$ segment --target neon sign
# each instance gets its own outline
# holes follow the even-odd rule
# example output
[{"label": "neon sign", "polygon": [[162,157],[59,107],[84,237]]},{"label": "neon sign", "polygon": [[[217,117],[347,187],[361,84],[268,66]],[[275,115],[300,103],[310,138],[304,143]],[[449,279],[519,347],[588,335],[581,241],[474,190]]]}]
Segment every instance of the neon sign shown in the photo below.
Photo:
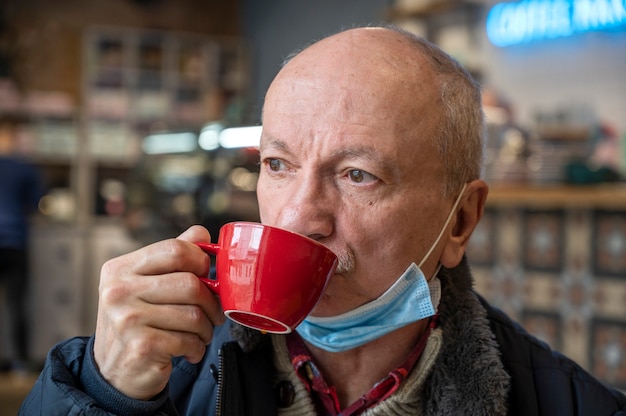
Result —
[{"label": "neon sign", "polygon": [[499,3],[492,7],[487,17],[486,27],[488,39],[496,46],[506,46],[538,40],[569,36],[578,33],[593,31],[614,29],[626,26],[626,0],[525,0],[515,3]]}]

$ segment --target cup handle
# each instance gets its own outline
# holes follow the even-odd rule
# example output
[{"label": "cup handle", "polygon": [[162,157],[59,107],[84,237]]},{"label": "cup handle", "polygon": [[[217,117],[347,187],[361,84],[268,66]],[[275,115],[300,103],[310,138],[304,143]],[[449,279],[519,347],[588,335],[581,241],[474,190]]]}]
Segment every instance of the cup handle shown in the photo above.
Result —
[{"label": "cup handle", "polygon": [[[199,242],[194,243],[206,253],[210,255],[217,256],[221,248],[217,244],[211,243]],[[219,295],[219,279],[210,279],[206,277],[201,277],[197,277],[215,294]]]}]

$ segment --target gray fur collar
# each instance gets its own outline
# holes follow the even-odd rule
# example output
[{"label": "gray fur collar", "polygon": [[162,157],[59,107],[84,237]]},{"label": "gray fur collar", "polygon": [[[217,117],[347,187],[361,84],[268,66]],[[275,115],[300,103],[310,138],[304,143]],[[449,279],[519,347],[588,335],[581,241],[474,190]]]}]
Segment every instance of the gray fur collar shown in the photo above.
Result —
[{"label": "gray fur collar", "polygon": [[[493,334],[490,330],[485,310],[472,290],[473,280],[467,262],[464,258],[460,265],[452,269],[442,268],[438,276],[442,284],[442,296],[439,308],[439,326],[443,332],[443,344],[432,372],[427,381],[424,391],[424,416],[442,415],[485,416],[507,415],[507,396],[509,388],[509,376],[501,363],[498,347]],[[255,347],[267,337],[256,331],[233,324],[231,331],[233,337],[245,352]]]},{"label": "gray fur collar", "polygon": [[460,265],[452,269],[442,269],[438,275],[443,287],[441,302],[439,308],[440,317],[439,321],[443,334],[443,344],[432,373],[426,383],[425,390],[424,415],[477,415],[493,416],[507,414],[507,396],[509,388],[509,376],[500,360],[500,353],[493,334],[490,329],[485,310],[472,290],[473,279],[465,258]]}]

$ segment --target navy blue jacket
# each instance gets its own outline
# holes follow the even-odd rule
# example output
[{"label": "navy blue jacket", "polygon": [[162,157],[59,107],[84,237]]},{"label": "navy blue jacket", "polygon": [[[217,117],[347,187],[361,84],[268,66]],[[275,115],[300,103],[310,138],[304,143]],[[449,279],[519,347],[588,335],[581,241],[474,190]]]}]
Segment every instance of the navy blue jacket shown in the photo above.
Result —
[{"label": "navy blue jacket", "polygon": [[[548,416],[626,416],[626,397],[621,393],[602,384],[573,362],[531,336],[499,310],[493,308],[471,290],[471,281],[463,283],[459,276],[470,275],[465,263],[451,270],[443,269],[439,276],[444,286],[439,319],[444,341],[442,350],[426,383],[424,415],[481,415],[504,414],[515,416],[543,415]],[[74,338],[57,345],[50,351],[44,370],[22,406],[21,415],[150,415],[154,414],[213,415],[274,415],[282,404],[275,393],[270,341],[268,336],[258,336],[256,341],[247,346],[228,323],[216,329],[214,339],[202,361],[194,366],[181,359],[176,359],[168,388],[150,401],[137,401],[124,396],[107,383],[98,372],[93,357],[93,338]],[[240,341],[233,341],[233,333]]]}]

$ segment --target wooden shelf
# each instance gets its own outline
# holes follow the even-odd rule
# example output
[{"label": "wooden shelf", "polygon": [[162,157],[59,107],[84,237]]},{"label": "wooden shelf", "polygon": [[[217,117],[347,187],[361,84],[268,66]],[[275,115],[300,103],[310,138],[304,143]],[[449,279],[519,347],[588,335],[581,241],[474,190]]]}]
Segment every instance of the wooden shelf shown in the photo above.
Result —
[{"label": "wooden shelf", "polygon": [[618,183],[616,184],[604,184],[584,186],[554,185],[491,185],[487,201],[487,207],[518,207],[541,208],[580,208],[603,209],[626,209],[626,183]]}]

